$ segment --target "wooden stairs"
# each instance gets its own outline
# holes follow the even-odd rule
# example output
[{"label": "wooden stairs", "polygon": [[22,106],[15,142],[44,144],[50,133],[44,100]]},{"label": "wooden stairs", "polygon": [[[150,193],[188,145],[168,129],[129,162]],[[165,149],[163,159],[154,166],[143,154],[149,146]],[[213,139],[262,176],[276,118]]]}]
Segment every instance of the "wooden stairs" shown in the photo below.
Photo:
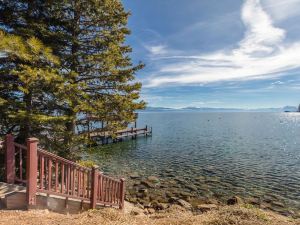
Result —
[{"label": "wooden stairs", "polygon": [[12,135],[6,135],[4,144],[0,142],[5,153],[5,179],[6,183],[0,183],[0,209],[48,209],[55,212],[64,213],[77,213],[84,210],[106,207],[115,207],[120,209],[124,209],[125,187],[125,180],[112,178],[103,174],[96,165],[92,168],[84,167],[76,163],[60,157],[42,149],[38,148],[38,140],[34,138],[28,138],[26,146],[15,143]]},{"label": "wooden stairs", "polygon": [[[36,193],[36,204],[35,209],[47,209],[54,212],[61,213],[68,213],[73,214],[88,210],[90,208],[90,204],[86,202],[82,203],[83,202],[77,199],[67,198],[62,197],[53,195],[49,195],[42,193]],[[26,187],[21,186],[13,184],[9,184],[0,182],[0,209],[5,210],[27,210],[26,193]],[[104,206],[97,206],[98,209]]]}]

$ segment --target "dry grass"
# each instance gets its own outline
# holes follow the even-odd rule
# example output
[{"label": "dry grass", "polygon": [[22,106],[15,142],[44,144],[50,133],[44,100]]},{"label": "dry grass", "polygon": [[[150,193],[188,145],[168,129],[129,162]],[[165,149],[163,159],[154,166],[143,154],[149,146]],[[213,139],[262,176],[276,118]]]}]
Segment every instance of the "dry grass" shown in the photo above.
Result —
[{"label": "dry grass", "polygon": [[107,209],[99,211],[91,211],[75,215],[66,215],[58,214],[46,211],[0,211],[0,224],[11,225],[65,225],[69,224],[76,225],[101,225],[172,225],[242,225],[300,225],[300,221],[292,220],[292,219],[257,209],[249,209],[237,206],[235,207],[223,207],[216,211],[212,211],[204,214],[196,215],[175,206],[162,213],[157,213],[150,216],[143,215],[134,216],[130,214],[125,214],[113,209]]}]

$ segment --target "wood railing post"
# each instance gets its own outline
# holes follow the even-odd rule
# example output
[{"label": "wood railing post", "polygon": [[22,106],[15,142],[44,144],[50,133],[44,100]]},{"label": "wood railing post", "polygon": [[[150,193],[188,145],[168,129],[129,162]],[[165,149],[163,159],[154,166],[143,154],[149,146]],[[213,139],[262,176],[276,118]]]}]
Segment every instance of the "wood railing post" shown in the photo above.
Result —
[{"label": "wood railing post", "polygon": [[38,139],[34,138],[28,138],[27,141],[27,156],[26,169],[27,187],[26,200],[28,209],[34,208],[36,204],[36,200],[37,180],[37,176],[38,162],[37,151]]},{"label": "wood railing post", "polygon": [[120,179],[120,198],[119,209],[123,210],[124,209],[125,193],[125,179],[121,178],[123,179]]},{"label": "wood railing post", "polygon": [[15,181],[15,153],[14,138],[12,134],[9,134],[5,136],[5,164],[6,178],[6,182],[10,184],[13,184]]},{"label": "wood railing post", "polygon": [[97,208],[96,207],[97,199],[97,195],[99,186],[98,183],[99,173],[98,168],[100,167],[96,166],[93,166],[92,170],[91,185],[91,206],[89,206],[93,209]]}]

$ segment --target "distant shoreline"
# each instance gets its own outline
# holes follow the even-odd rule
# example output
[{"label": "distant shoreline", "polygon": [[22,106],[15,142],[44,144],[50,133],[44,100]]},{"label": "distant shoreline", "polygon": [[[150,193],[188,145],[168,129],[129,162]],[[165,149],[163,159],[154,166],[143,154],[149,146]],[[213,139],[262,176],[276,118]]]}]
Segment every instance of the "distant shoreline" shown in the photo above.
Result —
[{"label": "distant shoreline", "polygon": [[298,112],[298,111],[297,107],[293,106],[284,106],[286,107],[278,108],[263,108],[251,109],[231,108],[221,108],[201,107],[195,107],[175,108],[155,107],[148,107],[144,110],[140,110],[137,112],[276,112],[280,113],[289,112]]}]

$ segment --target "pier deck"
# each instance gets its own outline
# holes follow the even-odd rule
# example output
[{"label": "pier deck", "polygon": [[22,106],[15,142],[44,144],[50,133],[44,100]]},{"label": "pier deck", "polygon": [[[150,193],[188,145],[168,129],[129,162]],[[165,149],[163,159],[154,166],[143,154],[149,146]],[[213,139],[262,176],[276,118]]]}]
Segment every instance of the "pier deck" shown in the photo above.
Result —
[{"label": "pier deck", "polygon": [[98,130],[100,131],[94,131],[89,133],[89,138],[90,138],[101,144],[107,144],[113,142],[120,142],[127,138],[130,138],[135,139],[139,136],[143,136],[147,137],[150,135],[152,135],[152,128],[149,129],[147,125],[145,128],[129,128],[117,131],[112,136],[111,132]]}]

